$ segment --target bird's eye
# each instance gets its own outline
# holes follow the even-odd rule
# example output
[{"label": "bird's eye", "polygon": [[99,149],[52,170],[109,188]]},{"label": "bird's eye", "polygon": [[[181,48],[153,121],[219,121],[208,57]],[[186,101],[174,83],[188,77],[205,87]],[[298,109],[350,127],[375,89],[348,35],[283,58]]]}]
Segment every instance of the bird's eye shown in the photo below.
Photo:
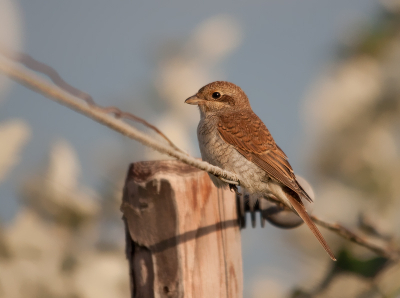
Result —
[{"label": "bird's eye", "polygon": [[222,95],[218,92],[214,92],[212,95],[213,98],[216,99],[220,98],[221,96]]}]

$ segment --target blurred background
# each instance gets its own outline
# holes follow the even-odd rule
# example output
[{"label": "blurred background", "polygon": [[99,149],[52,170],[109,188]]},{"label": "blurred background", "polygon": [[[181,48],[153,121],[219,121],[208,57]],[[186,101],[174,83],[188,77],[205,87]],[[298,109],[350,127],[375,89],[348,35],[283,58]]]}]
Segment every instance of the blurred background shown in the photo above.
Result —
[{"label": "blurred background", "polygon": [[[157,126],[181,148],[196,157],[200,156],[195,132],[199,117],[197,109],[182,102],[205,84],[215,80],[227,80],[238,84],[248,95],[254,110],[269,128],[276,141],[289,157],[294,170],[312,184],[316,195],[315,214],[327,220],[339,222],[381,244],[399,246],[400,232],[400,48],[400,0],[326,0],[211,1],[130,1],[78,0],[62,1],[0,0],[0,44],[12,49],[24,52],[55,68],[68,83],[90,94],[100,105],[113,105],[142,117]],[[124,233],[119,208],[124,178],[129,162],[166,158],[5,78],[0,74],[0,297],[129,297],[127,264],[124,253]],[[244,282],[244,297],[400,297],[400,266],[321,229],[339,258],[338,263],[331,262],[306,227],[285,231],[268,225],[264,229],[248,227],[242,231]]]}]

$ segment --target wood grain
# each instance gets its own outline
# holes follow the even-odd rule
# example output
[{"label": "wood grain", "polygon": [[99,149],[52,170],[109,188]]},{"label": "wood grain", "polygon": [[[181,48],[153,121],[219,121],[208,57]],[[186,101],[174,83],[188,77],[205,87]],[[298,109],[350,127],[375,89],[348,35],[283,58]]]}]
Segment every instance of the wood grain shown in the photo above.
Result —
[{"label": "wood grain", "polygon": [[242,297],[243,286],[242,275],[241,239],[237,216],[235,194],[227,190],[217,189],[212,183],[207,173],[177,161],[169,160],[165,161],[138,162],[131,165],[127,175],[121,209],[123,213],[127,232],[127,255],[130,267],[132,297]]}]

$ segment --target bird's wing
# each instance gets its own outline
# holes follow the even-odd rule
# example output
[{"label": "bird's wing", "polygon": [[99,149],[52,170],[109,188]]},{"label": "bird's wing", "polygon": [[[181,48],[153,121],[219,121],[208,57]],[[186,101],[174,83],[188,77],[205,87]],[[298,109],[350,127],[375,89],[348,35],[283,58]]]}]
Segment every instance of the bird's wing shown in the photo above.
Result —
[{"label": "bird's wing", "polygon": [[219,116],[218,130],[222,138],[228,143],[232,145],[245,157],[261,168],[273,179],[279,182],[295,192],[300,196],[312,202],[312,200],[299,184],[296,180],[293,170],[284,152],[277,146],[268,129],[255,113],[250,110],[242,112],[238,112]]},{"label": "bird's wing", "polygon": [[286,156],[283,152],[276,144],[267,128],[259,118],[251,111],[239,112],[221,116],[218,125],[218,130],[222,138],[228,143],[234,146],[241,154],[264,170],[271,178],[283,184],[282,188],[295,211],[304,221],[333,260],[336,260],[331,250],[322,235],[309,216],[301,200],[301,197],[311,201],[311,199],[296,180],[293,170],[288,161]]}]

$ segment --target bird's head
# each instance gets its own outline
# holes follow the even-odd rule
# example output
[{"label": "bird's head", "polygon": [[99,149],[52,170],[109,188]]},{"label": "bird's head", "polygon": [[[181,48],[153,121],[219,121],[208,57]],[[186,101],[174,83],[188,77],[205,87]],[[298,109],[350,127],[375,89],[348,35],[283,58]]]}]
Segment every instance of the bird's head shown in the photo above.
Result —
[{"label": "bird's head", "polygon": [[250,104],[248,99],[246,95],[241,88],[234,84],[229,82],[221,81],[217,81],[206,85],[203,87],[194,95],[185,100],[185,103],[194,105],[198,105],[202,113],[216,113],[230,111],[235,111],[250,108]]}]

